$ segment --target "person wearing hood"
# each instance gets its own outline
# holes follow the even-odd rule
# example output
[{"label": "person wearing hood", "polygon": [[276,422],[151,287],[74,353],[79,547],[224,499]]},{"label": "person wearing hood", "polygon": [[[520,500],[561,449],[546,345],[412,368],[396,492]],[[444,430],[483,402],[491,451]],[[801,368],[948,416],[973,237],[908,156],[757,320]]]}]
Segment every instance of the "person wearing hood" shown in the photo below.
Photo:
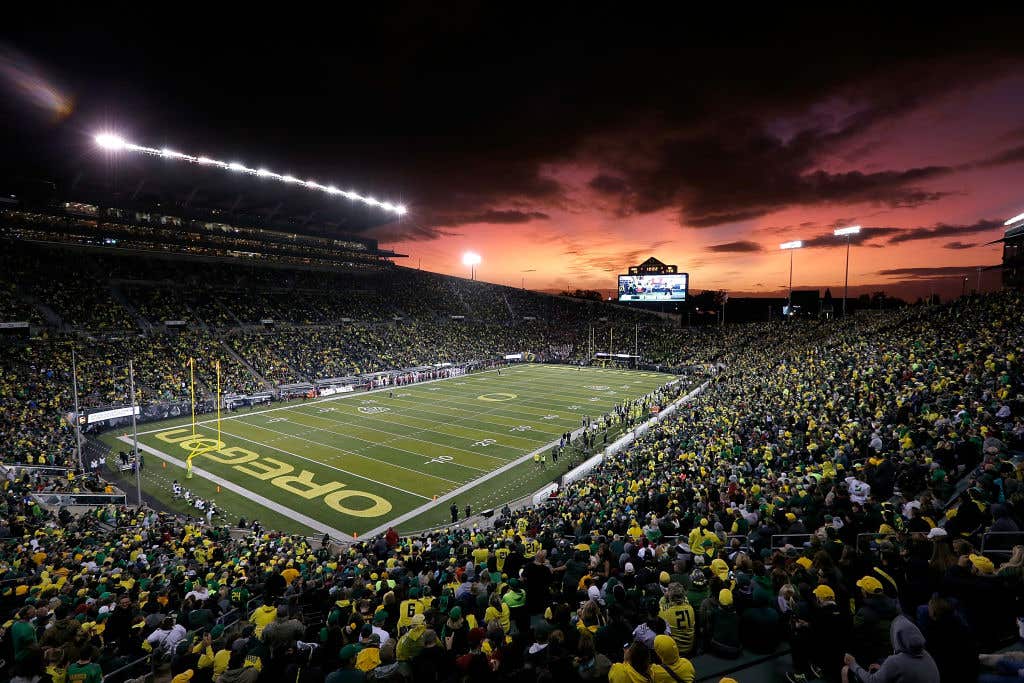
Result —
[{"label": "person wearing hood", "polygon": [[232,651],[231,657],[229,661],[228,668],[221,674],[215,683],[255,683],[259,676],[259,671],[254,667],[245,666],[245,652],[239,649]]},{"label": "person wearing hood", "polygon": [[276,620],[278,610],[273,604],[273,596],[267,595],[264,600],[264,604],[256,608],[250,616],[249,620],[255,627],[255,633],[256,637],[260,637],[267,626]]},{"label": "person wearing hood", "polygon": [[940,677],[939,670],[930,654],[925,649],[925,639],[918,627],[905,617],[901,615],[894,619],[891,625],[891,642],[894,653],[886,658],[879,669],[871,673],[862,668],[851,654],[845,654],[844,661],[848,672],[853,674],[862,683],[939,683]]},{"label": "person wearing hood", "polygon": [[395,650],[396,644],[393,639],[389,639],[380,649],[380,656],[381,664],[366,674],[365,681],[379,681],[385,683],[404,683],[410,680],[410,673],[408,664],[396,660]]},{"label": "person wearing hood", "polygon": [[424,647],[424,636],[426,632],[426,624],[424,615],[420,614],[416,614],[412,618],[410,629],[403,635],[399,639],[396,646],[396,656],[399,661],[413,661],[422,651]]},{"label": "person wearing hood", "polygon": [[654,641],[654,651],[660,662],[650,665],[650,676],[652,683],[693,683],[696,675],[693,664],[687,659],[680,656],[677,645],[671,637],[659,634]]}]

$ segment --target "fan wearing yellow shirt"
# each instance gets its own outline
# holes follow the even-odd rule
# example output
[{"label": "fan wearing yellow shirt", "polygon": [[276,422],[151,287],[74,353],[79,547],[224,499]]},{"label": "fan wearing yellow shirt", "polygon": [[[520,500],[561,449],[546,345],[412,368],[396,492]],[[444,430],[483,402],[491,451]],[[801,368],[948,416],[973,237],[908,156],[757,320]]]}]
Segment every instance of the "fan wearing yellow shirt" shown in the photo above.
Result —
[{"label": "fan wearing yellow shirt", "polygon": [[535,539],[531,538],[525,542],[525,548],[524,557],[527,559],[532,559],[542,548],[541,543]]},{"label": "fan wearing yellow shirt", "polygon": [[300,576],[300,572],[293,566],[289,565],[287,568],[280,573],[285,580],[287,585],[290,585],[294,580]]},{"label": "fan wearing yellow shirt", "polygon": [[685,590],[680,583],[670,583],[665,597],[661,599],[659,606],[659,617],[667,623],[671,630],[671,637],[675,642],[681,655],[686,656],[692,652],[695,639],[695,613],[686,596]]},{"label": "fan wearing yellow shirt", "polygon": [[425,610],[424,604],[420,598],[420,588],[413,587],[409,591],[409,597],[401,602],[399,608],[399,617],[397,623],[398,629],[400,633],[411,627],[413,617],[418,614],[424,614]]},{"label": "fan wearing yellow shirt", "polygon": [[511,626],[511,612],[508,604],[502,601],[501,597],[496,592],[491,594],[488,606],[485,612],[484,619],[485,623],[489,623],[493,620],[498,621],[505,634],[509,634]]},{"label": "fan wearing yellow shirt", "polygon": [[478,566],[486,564],[490,556],[490,550],[483,545],[485,544],[481,541],[478,547],[473,550],[472,553],[474,564]]},{"label": "fan wearing yellow shirt", "polygon": [[496,567],[499,572],[503,572],[505,562],[512,551],[503,542],[501,546],[494,551],[496,562]]}]

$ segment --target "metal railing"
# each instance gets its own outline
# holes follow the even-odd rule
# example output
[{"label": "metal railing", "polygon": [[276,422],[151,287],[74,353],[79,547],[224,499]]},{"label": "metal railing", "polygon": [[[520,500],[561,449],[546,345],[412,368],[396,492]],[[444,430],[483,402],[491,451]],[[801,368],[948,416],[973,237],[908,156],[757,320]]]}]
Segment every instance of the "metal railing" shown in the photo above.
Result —
[{"label": "metal railing", "polygon": [[794,533],[778,534],[771,536],[771,548],[774,549],[782,548],[786,545],[792,545],[796,547],[801,547],[804,543],[809,542],[814,535],[809,533],[798,534]]},{"label": "metal railing", "polygon": [[51,493],[44,492],[31,494],[33,498],[42,505],[55,506],[95,506],[111,504],[118,505],[126,505],[126,497],[124,493],[117,494],[95,493],[91,492],[73,493],[55,492]]},{"label": "metal railing", "polygon": [[[1024,544],[1024,532],[1018,531],[1016,532],[987,532],[982,535],[980,551],[981,554],[990,554],[1011,555],[1013,546],[1020,544]],[[1010,540],[1009,544],[998,543],[1000,539]],[[996,547],[992,547],[994,542]]]},{"label": "metal railing", "polygon": [[[143,675],[147,677],[153,675],[152,664],[152,652],[115,670],[104,674],[103,679],[104,683],[122,683],[132,678],[137,678]],[[145,671],[142,670],[143,663],[147,665]]]}]

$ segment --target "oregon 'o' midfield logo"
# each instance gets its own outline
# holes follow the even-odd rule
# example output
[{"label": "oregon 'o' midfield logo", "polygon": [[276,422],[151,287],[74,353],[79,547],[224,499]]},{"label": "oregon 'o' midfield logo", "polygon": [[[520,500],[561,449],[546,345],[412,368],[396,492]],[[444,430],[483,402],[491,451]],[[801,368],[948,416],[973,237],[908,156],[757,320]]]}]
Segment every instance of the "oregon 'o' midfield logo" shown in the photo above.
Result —
[{"label": "oregon 'o' midfield logo", "polygon": [[489,393],[478,396],[478,400],[497,402],[507,401],[516,399],[518,396],[512,393],[496,392],[494,393]]}]

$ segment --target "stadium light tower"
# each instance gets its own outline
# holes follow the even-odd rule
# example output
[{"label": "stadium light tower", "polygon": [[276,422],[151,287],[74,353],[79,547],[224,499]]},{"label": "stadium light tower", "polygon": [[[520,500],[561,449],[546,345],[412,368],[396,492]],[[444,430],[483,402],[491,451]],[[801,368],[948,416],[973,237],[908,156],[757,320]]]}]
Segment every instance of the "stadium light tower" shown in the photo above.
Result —
[{"label": "stadium light tower", "polygon": [[861,226],[857,225],[836,229],[834,231],[834,236],[845,236],[847,244],[845,273],[844,282],[844,295],[842,311],[844,317],[846,317],[847,311],[848,284],[849,259],[852,236],[861,232]]},{"label": "stadium light tower", "polygon": [[792,302],[793,280],[793,253],[795,250],[803,247],[803,242],[800,240],[796,240],[780,244],[780,249],[785,250],[789,250],[790,254],[789,294],[788,295],[787,307],[788,315],[792,315]]},{"label": "stadium light tower", "polygon": [[196,156],[184,153],[168,148],[155,148],[136,144],[113,132],[102,132],[93,137],[95,145],[109,152],[131,152],[218,168],[240,174],[245,174],[288,184],[295,184],[331,195],[342,196],[351,201],[377,208],[397,216],[405,216],[408,212],[408,208],[402,204],[378,200],[371,196],[364,196],[354,190],[344,191],[333,185],[324,185],[314,180],[303,181],[289,174],[280,174],[264,168],[250,168],[240,162],[228,162],[204,156]]},{"label": "stadium light tower", "polygon": [[478,253],[472,252],[467,252],[463,254],[463,265],[470,267],[471,280],[475,280],[476,268],[481,262],[481,257]]}]

